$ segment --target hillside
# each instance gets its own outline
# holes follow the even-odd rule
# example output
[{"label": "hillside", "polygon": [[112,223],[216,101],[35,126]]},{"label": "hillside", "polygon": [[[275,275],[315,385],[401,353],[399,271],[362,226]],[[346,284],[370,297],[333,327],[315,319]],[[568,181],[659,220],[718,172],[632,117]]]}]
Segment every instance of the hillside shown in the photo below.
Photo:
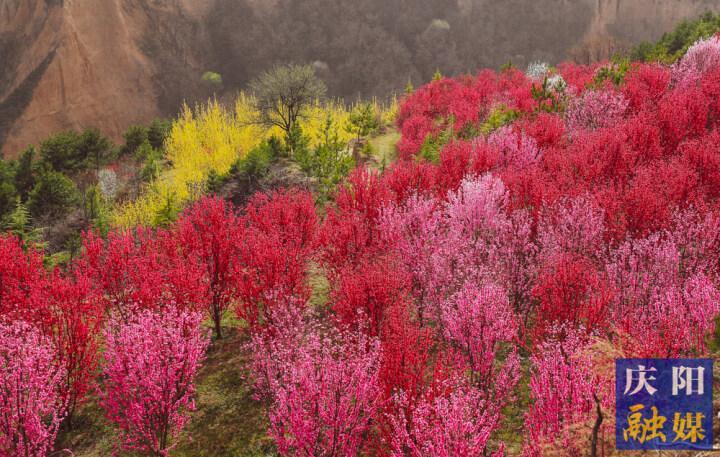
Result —
[{"label": "hillside", "polygon": [[[577,27],[552,34],[564,22],[534,4],[513,15],[499,2],[430,2],[414,16],[392,15],[387,3],[319,0],[251,2],[107,0],[91,15],[78,0],[9,2],[0,7],[3,22],[39,38],[5,44],[7,100],[22,101],[40,130],[45,106],[70,129],[84,103],[99,120],[110,110],[114,137],[98,129],[69,130],[33,141],[15,160],[0,160],[0,457],[376,457],[638,457],[659,446],[658,456],[717,448],[720,372],[711,363],[720,357],[720,15],[707,14],[679,23],[653,42],[640,42],[658,24],[634,23],[632,17],[690,14],[692,4],[597,2],[594,18],[585,17],[582,3],[564,4]],[[490,50],[463,42],[459,37],[474,33],[496,42]],[[497,59],[496,67],[462,71],[457,63]],[[527,59],[554,58],[550,48],[581,61],[523,63]],[[413,75],[398,95],[391,81],[404,70]],[[545,42],[541,45],[510,36],[513,27]],[[256,76],[256,70],[290,57],[309,64],[276,65]],[[386,87],[386,96],[358,99],[348,88],[371,94]],[[639,43],[608,60],[593,62],[625,44]],[[128,129],[119,121],[130,114],[142,117]],[[377,37],[397,38],[394,46],[380,47]],[[166,109],[179,111],[169,119],[154,118]],[[386,0],[395,9],[410,1]]]},{"label": "hillside", "polygon": [[[226,456],[563,457],[641,455],[658,446],[670,456],[682,450],[712,450],[718,380],[711,363],[720,351],[720,16],[704,15],[650,42],[608,62],[512,65],[454,76],[440,74],[386,102],[328,98],[317,65],[284,65],[262,73],[247,91],[182,109],[175,119],[131,127],[116,146],[95,129],[54,135],[16,160],[0,162],[0,345],[0,456],[222,457]],[[671,376],[704,391],[684,416],[688,394],[671,394]],[[667,364],[681,365],[699,377],[683,377]],[[52,231],[73,224],[62,243]],[[277,3],[258,11],[272,15]]]},{"label": "hillside", "polygon": [[[289,0],[263,1],[237,0],[154,0],[5,0],[0,7],[0,141],[3,155],[13,157],[28,145],[62,130],[96,127],[116,141],[129,125],[149,122],[153,117],[174,115],[183,100],[202,100],[213,92],[232,94],[274,63],[292,61],[315,64],[333,95],[353,98],[357,95],[384,97],[402,88],[410,78],[416,85],[429,80],[437,68],[446,76],[482,67],[496,68],[509,61],[521,66],[537,59],[554,63],[571,57],[585,63],[608,57],[613,52],[659,36],[679,20],[719,6],[718,0],[598,0],[560,1],[424,0],[420,2],[365,0]],[[209,70],[221,73],[223,85],[208,87],[200,77]]]}]

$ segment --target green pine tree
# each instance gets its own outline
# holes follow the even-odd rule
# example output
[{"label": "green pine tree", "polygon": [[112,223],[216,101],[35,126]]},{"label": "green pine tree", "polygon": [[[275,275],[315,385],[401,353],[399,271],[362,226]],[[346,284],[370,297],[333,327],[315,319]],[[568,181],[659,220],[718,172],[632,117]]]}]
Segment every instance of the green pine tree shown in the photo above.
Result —
[{"label": "green pine tree", "polygon": [[30,213],[28,209],[22,202],[19,196],[16,200],[15,209],[6,217],[2,228],[7,232],[11,233],[23,241],[25,245],[30,245],[41,248],[44,244],[42,240],[42,229],[32,227]]}]

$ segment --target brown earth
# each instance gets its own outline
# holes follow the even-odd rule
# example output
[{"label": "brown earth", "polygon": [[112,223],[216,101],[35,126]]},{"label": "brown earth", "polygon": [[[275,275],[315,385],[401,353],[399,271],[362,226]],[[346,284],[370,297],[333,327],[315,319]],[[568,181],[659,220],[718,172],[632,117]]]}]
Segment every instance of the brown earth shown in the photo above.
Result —
[{"label": "brown earth", "polygon": [[[655,39],[682,19],[720,8],[720,0],[387,0],[69,0],[0,0],[0,142],[2,155],[13,158],[23,148],[63,129],[97,127],[117,141],[128,125],[146,122],[157,116],[174,115],[183,100],[193,101],[209,96],[213,90],[203,85],[200,77],[205,70],[221,71],[227,92],[236,91],[260,71],[280,60],[318,61],[333,95],[381,95],[402,87],[409,78],[419,84],[438,66],[446,75],[485,66],[495,67],[509,60],[521,65],[539,59],[554,62],[570,57],[583,62],[606,58],[610,53],[643,40]],[[395,8],[391,14],[381,8]]]},{"label": "brown earth", "polygon": [[0,48],[3,58],[0,62],[0,140],[5,155],[12,156],[29,144],[36,142],[52,133],[66,129],[94,126],[117,140],[130,123],[146,122],[175,106],[184,89],[190,98],[198,93],[199,79],[193,75],[203,69],[197,54],[202,48],[202,31],[186,4],[195,3],[189,0],[4,0],[0,6]]}]

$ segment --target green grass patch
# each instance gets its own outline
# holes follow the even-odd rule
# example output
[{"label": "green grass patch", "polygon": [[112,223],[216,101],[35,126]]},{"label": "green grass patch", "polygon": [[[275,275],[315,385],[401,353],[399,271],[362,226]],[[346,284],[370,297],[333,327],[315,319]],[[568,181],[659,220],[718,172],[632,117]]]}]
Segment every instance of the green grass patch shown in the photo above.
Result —
[{"label": "green grass patch", "polygon": [[396,159],[396,145],[402,137],[397,130],[391,129],[386,133],[370,138],[369,142],[373,153],[374,161],[381,167],[387,166]]},{"label": "green grass patch", "polygon": [[[209,349],[205,363],[198,375],[196,404],[197,410],[179,440],[177,447],[169,454],[174,457],[243,457],[275,455],[274,446],[267,434],[268,424],[264,405],[252,398],[252,384],[248,375],[248,354],[244,347],[247,339],[242,332],[235,328],[223,328],[225,336],[222,340],[215,340]],[[69,449],[77,457],[104,457],[112,455],[118,441],[117,432],[104,417],[96,398],[92,398],[78,411],[73,430],[62,432],[59,437],[57,449]],[[137,455],[132,453],[118,453],[119,457],[129,457]]]}]

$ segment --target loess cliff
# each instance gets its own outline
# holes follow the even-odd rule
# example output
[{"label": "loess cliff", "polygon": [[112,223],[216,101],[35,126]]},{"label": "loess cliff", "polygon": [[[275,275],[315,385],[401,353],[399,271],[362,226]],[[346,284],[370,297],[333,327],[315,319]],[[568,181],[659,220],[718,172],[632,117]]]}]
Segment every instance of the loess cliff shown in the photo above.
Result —
[{"label": "loess cliff", "polygon": [[[173,115],[183,101],[194,102],[217,92],[232,92],[245,86],[249,80],[274,63],[291,61],[314,62],[334,96],[383,96],[404,86],[409,79],[417,84],[428,79],[437,69],[449,75],[486,66],[496,67],[510,60],[520,67],[535,59],[555,62],[569,57],[584,62],[606,58],[613,52],[644,40],[655,39],[683,19],[720,8],[720,0],[265,0],[1,0],[0,5],[0,143],[4,157],[12,157],[27,146],[63,129],[97,127],[117,141],[128,125],[150,121],[153,117]],[[202,84],[203,71],[217,71],[223,76],[223,86],[210,88]]]}]

